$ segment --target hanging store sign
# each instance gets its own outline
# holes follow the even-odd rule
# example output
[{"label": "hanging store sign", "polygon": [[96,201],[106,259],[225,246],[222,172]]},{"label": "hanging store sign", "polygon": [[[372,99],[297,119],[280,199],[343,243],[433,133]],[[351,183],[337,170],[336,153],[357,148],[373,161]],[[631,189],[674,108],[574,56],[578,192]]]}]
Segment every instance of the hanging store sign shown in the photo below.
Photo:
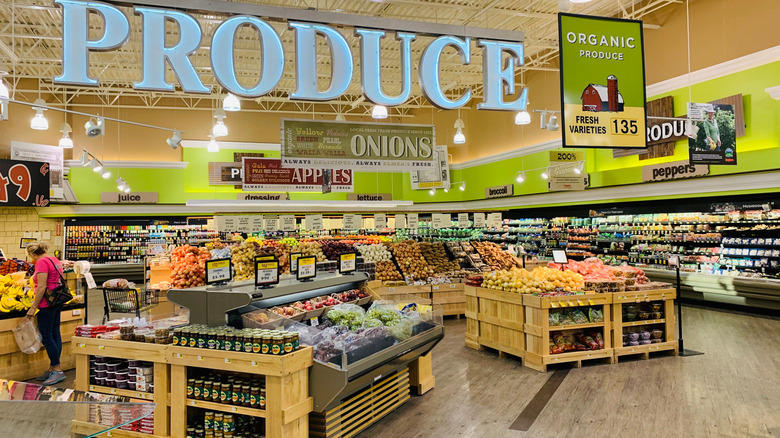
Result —
[{"label": "hanging store sign", "polygon": [[645,182],[651,182],[687,178],[709,175],[709,166],[705,165],[695,165],[691,164],[687,161],[678,161],[646,166],[642,167],[642,180]]},{"label": "hanging store sign", "polygon": [[588,175],[581,175],[579,176],[551,176],[548,180],[548,191],[572,191],[585,190],[589,184],[589,179]]},{"label": "hanging store sign", "polygon": [[351,193],[347,195],[347,200],[354,201],[392,201],[392,194],[386,193],[378,194],[380,193],[366,193],[368,194],[360,193]]},{"label": "hanging store sign", "polygon": [[485,213],[475,213],[473,214],[474,222],[474,227],[477,228],[483,228],[486,226],[486,222]]},{"label": "hanging store sign", "polygon": [[637,20],[627,20],[560,13],[559,18],[559,36],[562,114],[563,147],[630,148],[646,148],[646,102],[642,22]]},{"label": "hanging store sign", "polygon": [[0,160],[0,208],[11,206],[30,206],[45,207],[49,205],[50,191],[49,163],[43,163],[30,161]]},{"label": "hanging store sign", "polygon": [[50,190],[50,196],[52,200],[64,199],[64,183],[63,179],[64,169],[63,148],[59,147],[15,141],[11,141],[11,159],[15,160],[30,161],[41,163],[48,163],[49,168]]},{"label": "hanging store sign", "polygon": [[703,107],[704,120],[693,123],[689,139],[689,154],[690,164],[729,165],[737,165],[736,141],[737,137],[734,106],[727,104],[693,104],[694,106]]},{"label": "hanging store sign", "polygon": [[485,198],[495,198],[508,197],[513,196],[514,187],[511,183],[507,185],[498,186],[490,187],[485,187]]},{"label": "hanging store sign", "polygon": [[388,225],[387,220],[386,214],[382,213],[378,213],[380,214],[374,214],[374,226],[376,230],[387,228]]},{"label": "hanging store sign", "polygon": [[503,223],[502,217],[502,213],[498,212],[496,213],[488,213],[487,217],[486,222],[487,227],[492,228],[498,228],[502,227]]},{"label": "hanging store sign", "polygon": [[[253,158],[243,157],[243,191],[279,190],[305,192],[321,192],[325,173],[322,169],[284,168],[280,159],[276,158]],[[334,169],[331,173],[331,187],[333,192],[352,192],[354,187],[352,169]]]},{"label": "hanging store sign", "polygon": [[434,151],[435,139],[435,127],[425,125],[340,122],[282,119],[281,124],[281,159],[283,168],[290,167],[312,169],[343,167],[359,171],[392,172],[403,170],[434,169],[436,163]]},{"label": "hanging store sign", "polygon": [[410,229],[417,229],[419,224],[419,214],[417,213],[409,213],[406,215],[407,219],[407,227]]},{"label": "hanging store sign", "polygon": [[242,168],[241,162],[209,162],[209,185],[239,185],[242,181]]},{"label": "hanging store sign", "polygon": [[433,188],[450,188],[449,156],[446,145],[438,145],[434,147],[434,164],[433,168],[426,170],[418,170],[410,172],[411,189],[415,190],[427,190]]},{"label": "hanging store sign", "polygon": [[407,228],[407,216],[404,214],[396,214],[395,217],[395,228],[398,229],[403,229]]},{"label": "hanging store sign", "polygon": [[294,215],[280,215],[281,230],[287,232],[296,231],[297,227],[296,219]]},{"label": "hanging store sign", "polygon": [[100,196],[100,203],[117,203],[121,204],[142,203],[148,204],[151,203],[158,203],[158,192],[133,192],[129,193],[111,192],[102,192]]},{"label": "hanging store sign", "polygon": [[362,215],[358,214],[344,214],[342,222],[342,229],[347,230],[357,230],[362,228]]},{"label": "hanging store sign", "polygon": [[[286,8],[261,7],[266,17],[301,17],[286,23],[294,35],[295,54],[287,54],[278,31],[265,20],[251,15],[233,15],[216,24],[209,40],[197,19],[182,10],[134,5],[132,12],[141,17],[137,20],[116,6],[100,2],[73,0],[54,0],[63,9],[62,73],[54,79],[54,83],[98,87],[99,81],[90,75],[89,53],[119,51],[131,38],[131,34],[142,35],[142,73],[133,84],[134,89],[173,92],[177,87],[186,93],[210,94],[211,90],[196,71],[191,56],[203,46],[209,46],[209,71],[225,91],[248,98],[256,98],[274,91],[281,80],[287,63],[295,60],[295,91],[290,94],[290,100],[333,101],[346,92],[358,67],[363,93],[368,101],[389,106],[401,105],[410,98],[412,90],[412,45],[417,36],[414,32],[396,31],[395,42],[400,48],[400,62],[394,58],[393,63],[400,66],[401,85],[399,95],[389,95],[383,92],[380,43],[387,33],[383,30],[354,28],[359,44],[359,60],[354,60],[348,38],[331,26],[310,22],[311,14]],[[476,109],[518,111],[526,108],[527,88],[514,100],[506,101],[505,97],[516,94],[515,77],[524,60],[523,33],[483,29],[480,35],[497,35],[496,39],[479,39],[477,45],[482,51],[482,101]],[[459,108],[471,100],[471,87],[466,87],[456,98],[444,93],[448,85],[440,81],[441,59],[443,52],[456,52],[464,66],[471,63],[472,40],[443,34],[413,51],[421,53],[417,67],[419,88],[432,104],[443,109]],[[256,73],[259,79],[250,84],[239,80],[234,51],[238,32],[248,28],[253,33],[241,37],[242,42],[260,46],[261,67]],[[324,62],[318,50],[319,40],[325,40],[331,68],[328,90],[321,91],[318,86],[318,65]],[[208,2],[208,8],[217,10],[215,16],[229,15],[235,11],[249,12],[253,9],[225,2]],[[178,31],[178,41],[166,41],[168,24],[173,24]],[[397,23],[421,30],[420,23],[392,20]],[[174,1],[154,3],[175,7],[191,7]],[[474,35],[473,29],[458,27],[459,34]],[[365,23],[368,18],[355,15],[353,23]],[[90,38],[93,28],[106,29]],[[454,33],[455,27],[439,26]],[[176,78],[176,84],[169,82],[166,76]],[[349,15],[334,14],[344,20]],[[169,67],[174,75],[165,75]],[[193,5],[193,9],[209,13]],[[132,28],[138,22],[141,29]],[[335,15],[315,11],[326,16]],[[429,29],[436,27],[426,23]]]}]

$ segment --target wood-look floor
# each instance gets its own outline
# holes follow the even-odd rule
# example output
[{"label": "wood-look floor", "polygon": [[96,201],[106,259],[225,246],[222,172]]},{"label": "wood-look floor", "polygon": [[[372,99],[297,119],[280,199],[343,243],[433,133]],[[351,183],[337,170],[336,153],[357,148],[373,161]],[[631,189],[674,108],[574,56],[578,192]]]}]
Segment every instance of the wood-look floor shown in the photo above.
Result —
[{"label": "wood-look floor", "polygon": [[[780,436],[780,319],[691,307],[684,307],[686,348],[706,352],[696,357],[660,357],[645,361],[623,359],[616,365],[593,364],[570,372],[527,432],[513,431],[509,427],[550,376],[523,367],[518,360],[498,357],[495,353],[475,351],[464,346],[465,320],[446,320],[446,337],[434,351],[435,389],[420,397],[414,398],[361,434],[357,438],[470,437],[488,438],[501,437],[765,437]],[[0,402],[0,437],[68,437],[69,408],[39,412],[36,407]],[[31,416],[47,418],[42,423],[29,421]]]},{"label": "wood-look floor", "polygon": [[780,320],[764,317],[687,306],[683,308],[685,325],[683,330],[686,348],[706,352],[700,356],[687,357],[661,356],[646,361],[621,358],[618,365],[595,365],[571,370],[527,433],[511,430],[510,426],[549,376],[521,366],[519,361],[509,358],[500,358],[493,352],[480,352],[464,347],[465,321],[447,320],[445,338],[434,351],[433,364],[437,387],[423,396],[416,397],[361,434],[359,438],[468,437],[723,437],[763,437],[780,435]]}]

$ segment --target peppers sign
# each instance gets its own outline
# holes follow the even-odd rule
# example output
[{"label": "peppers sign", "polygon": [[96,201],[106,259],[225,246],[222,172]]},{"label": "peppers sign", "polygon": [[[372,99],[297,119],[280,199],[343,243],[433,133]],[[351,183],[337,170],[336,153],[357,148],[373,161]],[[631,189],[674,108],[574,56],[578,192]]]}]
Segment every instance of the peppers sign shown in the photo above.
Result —
[{"label": "peppers sign", "polygon": [[30,161],[0,160],[0,208],[11,206],[28,206],[45,207],[49,205],[50,190],[49,163],[43,163]]},{"label": "peppers sign", "polygon": [[402,124],[385,124],[299,120],[281,120],[281,157],[282,166],[308,169],[317,169],[335,167],[347,167],[352,170],[382,172],[395,172],[401,170],[417,170],[434,169],[436,165],[434,126]]},{"label": "peppers sign", "polygon": [[[385,30],[356,28],[354,33],[359,43],[359,60],[354,60],[348,38],[333,27],[310,22],[288,21],[286,26],[294,33],[295,54],[286,54],[278,31],[266,21],[256,16],[242,15],[230,16],[216,25],[209,40],[199,22],[191,15],[181,10],[135,5],[131,11],[141,18],[132,20],[118,7],[104,2],[73,0],[54,0],[62,9],[63,20],[62,45],[62,74],[54,78],[54,83],[98,87],[99,81],[90,75],[89,54],[93,52],[119,51],[130,39],[133,32],[142,35],[142,71],[133,85],[135,89],[173,92],[176,87],[187,93],[210,94],[210,90],[196,70],[191,56],[205,45],[210,46],[209,69],[218,83],[228,92],[248,98],[256,98],[272,92],[280,82],[288,62],[295,60],[295,91],[289,95],[292,100],[326,101],[335,100],[347,91],[354,75],[355,65],[359,66],[362,90],[368,101],[389,106],[401,105],[410,98],[412,90],[412,71],[417,70],[420,90],[434,106],[444,109],[456,109],[471,101],[472,91],[469,86],[456,97],[444,93],[447,85],[440,81],[441,62],[444,52],[454,51],[465,66],[471,62],[471,39],[447,35],[438,36],[422,48],[416,43],[414,52],[421,53],[417,69],[412,66],[412,47],[417,35],[410,32],[396,32],[394,44],[400,48],[400,59],[380,61],[380,44],[387,34]],[[507,33],[511,39],[502,40],[479,39],[477,44],[481,49],[483,81],[481,85],[483,99],[476,109],[516,111],[526,109],[527,89],[519,93],[520,97],[508,101],[504,99],[516,94],[515,77],[524,60],[523,44],[515,40],[523,35]],[[258,45],[261,67],[255,72],[258,79],[251,84],[239,80],[234,53],[236,34],[247,28],[252,30],[240,39]],[[389,63],[400,66],[401,87],[398,95],[388,95],[383,90],[381,65]],[[321,39],[325,39],[331,66],[330,87],[323,91],[318,88],[318,66],[322,61],[317,49]],[[171,44],[168,31],[169,23],[177,29],[176,42]],[[283,8],[266,7],[264,11],[278,11],[278,15],[291,14]],[[166,3],[187,8],[187,2],[170,1]],[[171,84],[166,77],[175,77],[179,84]],[[223,10],[213,15],[221,16],[231,11]],[[104,32],[90,32],[91,29],[104,29]],[[165,74],[169,66],[174,75]],[[139,24],[142,29],[131,29]]]},{"label": "peppers sign", "polygon": [[559,33],[561,93],[563,147],[630,148],[646,148],[646,98],[642,22],[637,20],[627,20],[560,13],[559,18]]}]

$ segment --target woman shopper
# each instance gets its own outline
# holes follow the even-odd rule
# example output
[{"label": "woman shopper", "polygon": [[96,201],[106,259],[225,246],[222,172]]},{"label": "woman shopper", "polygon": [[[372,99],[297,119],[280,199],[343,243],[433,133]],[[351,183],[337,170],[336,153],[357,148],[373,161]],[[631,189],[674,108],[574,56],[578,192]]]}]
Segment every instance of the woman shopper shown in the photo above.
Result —
[{"label": "woman shopper", "polygon": [[25,248],[35,267],[34,273],[35,297],[33,303],[26,316],[31,319],[37,312],[37,325],[42,337],[42,343],[46,350],[50,361],[50,368],[36,379],[46,385],[53,385],[65,379],[65,375],[60,366],[60,358],[62,350],[62,343],[60,331],[60,323],[61,307],[53,308],[48,304],[44,297],[47,289],[52,290],[58,286],[62,272],[62,265],[58,259],[47,254],[48,246],[45,242],[32,242]]}]

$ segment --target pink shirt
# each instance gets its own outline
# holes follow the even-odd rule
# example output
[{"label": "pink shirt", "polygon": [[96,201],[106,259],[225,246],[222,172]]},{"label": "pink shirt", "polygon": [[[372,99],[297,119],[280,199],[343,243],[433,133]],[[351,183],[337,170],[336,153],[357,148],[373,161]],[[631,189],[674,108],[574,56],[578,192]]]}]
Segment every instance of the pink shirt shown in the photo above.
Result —
[{"label": "pink shirt", "polygon": [[[47,288],[51,290],[57,287],[60,281],[60,275],[63,271],[59,260],[55,257],[51,256],[47,256],[39,259],[35,264],[35,274],[33,278],[36,290],[38,286],[38,280],[37,273],[47,273]],[[37,308],[45,308],[49,306],[44,297],[39,304]],[[57,266],[56,271],[54,266]]]}]

